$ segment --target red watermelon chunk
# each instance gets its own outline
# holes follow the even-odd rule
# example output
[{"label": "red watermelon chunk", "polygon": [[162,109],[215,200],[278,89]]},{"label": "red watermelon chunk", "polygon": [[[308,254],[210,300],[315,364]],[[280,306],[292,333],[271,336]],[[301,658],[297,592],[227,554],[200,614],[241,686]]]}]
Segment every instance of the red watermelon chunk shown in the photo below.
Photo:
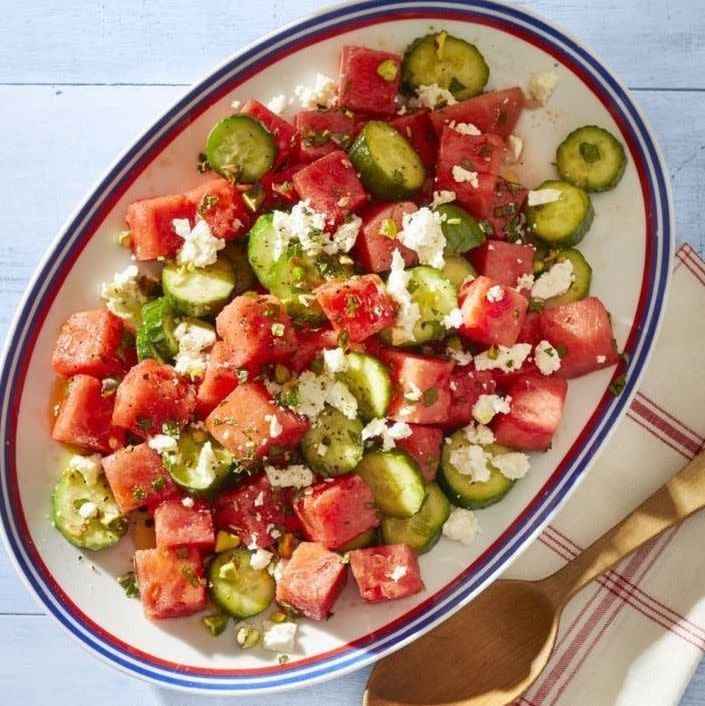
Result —
[{"label": "red watermelon chunk", "polygon": [[130,244],[135,257],[139,261],[173,257],[183,244],[183,239],[176,234],[173,228],[173,219],[186,219],[193,221],[196,209],[192,201],[186,195],[178,194],[137,201],[127,207],[126,220],[130,230]]},{"label": "red watermelon chunk", "polygon": [[277,148],[277,156],[275,162],[275,167],[283,163],[288,159],[294,145],[295,139],[295,130],[293,126],[285,120],[271,111],[256,100],[250,99],[244,105],[241,112],[259,120],[266,129],[273,135]]},{"label": "red watermelon chunk", "polygon": [[181,549],[157,548],[140,550],[135,553],[135,569],[140,590],[140,597],[146,617],[153,619],[161,619],[187,616],[200,611],[206,607],[206,581],[203,574],[203,565],[201,557],[197,549]]},{"label": "red watermelon chunk", "polygon": [[251,221],[251,213],[246,207],[238,190],[225,179],[220,178],[208,182],[186,193],[186,197],[194,204],[198,217],[206,221],[213,235],[226,240],[231,240],[245,234],[249,228]]},{"label": "red watermelon chunk", "polygon": [[511,408],[508,414],[497,415],[493,421],[492,428],[498,444],[522,451],[540,451],[548,448],[560,422],[567,390],[566,380],[545,376],[522,376],[507,388],[507,399],[511,398]]},{"label": "red watermelon chunk", "polygon": [[529,191],[518,184],[511,182],[499,177],[496,184],[492,203],[486,218],[492,229],[492,238],[499,240],[506,240],[513,242],[519,238],[522,232],[521,221],[523,217],[522,212]]},{"label": "red watermelon chunk", "polygon": [[[362,269],[368,272],[377,273],[390,271],[393,252],[397,249],[404,260],[406,268],[419,263],[416,252],[405,246],[397,239],[396,234],[402,230],[403,215],[416,212],[417,206],[412,202],[399,202],[374,206],[363,215],[363,225],[356,241],[354,254]],[[391,236],[383,232],[383,227],[388,227],[389,222],[393,222],[396,230]]]},{"label": "red watermelon chunk", "polygon": [[[252,465],[263,458],[280,454],[286,450],[295,448],[308,428],[308,422],[290,410],[278,407],[263,384],[253,382],[243,384],[236,388],[216,406],[206,419],[206,426],[210,434],[232,453],[235,461],[243,465]],[[270,435],[271,427],[281,426],[279,433],[274,436]]]},{"label": "red watermelon chunk", "polygon": [[344,46],[341,52],[339,86],[339,104],[343,107],[378,116],[388,116],[394,114],[396,107],[395,103],[401,76],[401,59],[399,55],[358,46]]},{"label": "red watermelon chunk", "polygon": [[361,276],[325,282],[314,290],[317,300],[334,328],[338,332],[346,331],[349,343],[361,341],[389,326],[396,320],[395,305],[379,276],[374,273]]},{"label": "red watermelon chunk", "polygon": [[474,124],[482,133],[492,133],[505,138],[511,134],[518,121],[525,102],[522,90],[517,86],[506,90],[489,92],[434,111],[430,116],[436,132],[440,135],[446,125],[452,122]]},{"label": "red watermelon chunk", "polygon": [[238,369],[232,362],[232,354],[228,346],[222,341],[217,341],[212,348],[208,359],[204,376],[197,390],[197,411],[201,416],[206,416],[239,384]]},{"label": "red watermelon chunk", "polygon": [[449,428],[465,426],[473,421],[472,408],[482,394],[491,395],[496,391],[496,384],[491,371],[477,371],[471,365],[467,366],[456,366],[451,375],[450,381],[451,401],[449,414],[443,425]]},{"label": "red watermelon chunk", "polygon": [[435,168],[438,151],[438,138],[434,130],[430,117],[430,110],[421,110],[394,119],[389,122],[399,132],[407,138],[419,156],[426,170]]},{"label": "red watermelon chunk", "polygon": [[298,113],[295,120],[296,131],[299,142],[298,151],[299,159],[304,162],[310,162],[340,149],[348,149],[356,133],[356,121],[353,113],[345,110],[305,110]]},{"label": "red watermelon chunk", "polygon": [[286,365],[298,373],[309,368],[314,359],[323,349],[330,348],[335,348],[338,344],[338,335],[332,328],[326,328],[314,330],[304,328],[297,331],[297,347]]},{"label": "red watermelon chunk", "polygon": [[411,455],[418,462],[425,481],[430,484],[435,478],[439,464],[441,452],[441,446],[443,439],[443,432],[438,428],[415,424],[409,426],[411,430],[411,436],[396,441],[396,445]]},{"label": "red watermelon chunk", "polygon": [[100,378],[118,374],[125,369],[125,347],[123,343],[125,329],[122,319],[104,309],[99,309],[73,313],[62,326],[52,356],[52,366],[57,374],[66,378],[81,374],[89,375]]},{"label": "red watermelon chunk", "polygon": [[368,197],[345,152],[340,149],[319,159],[293,174],[293,183],[301,198],[309,201],[312,208],[327,215],[331,222],[338,223],[365,203]]},{"label": "red watermelon chunk", "polygon": [[319,621],[327,619],[331,612],[334,603],[345,585],[347,577],[347,568],[339,555],[314,542],[302,542],[296,548],[283,570],[281,578],[277,582],[276,599],[281,605],[288,606],[307,617]]},{"label": "red watermelon chunk", "polygon": [[[496,281],[507,287],[515,288],[521,275],[533,275],[533,261],[534,249],[530,245],[488,240],[481,245],[471,250],[468,257],[478,273]],[[530,289],[521,289],[527,297],[530,293]]]},{"label": "red watermelon chunk", "polygon": [[130,369],[118,386],[115,396],[115,404],[113,414],[113,424],[124,428],[143,438],[162,433],[164,424],[175,424],[182,429],[192,417],[196,403],[196,395],[193,385],[186,381],[169,365],[160,363],[152,359],[145,359]]},{"label": "red watermelon chunk", "polygon": [[262,295],[249,292],[233,299],[218,315],[216,321],[217,332],[231,350],[231,362],[237,367],[256,369],[263,364],[275,362],[285,362],[296,348],[296,336],[293,324],[282,303],[272,295]]},{"label": "red watermelon chunk", "polygon": [[59,405],[59,410],[53,426],[52,436],[54,440],[96,452],[109,453],[121,447],[124,443],[124,430],[113,426],[111,422],[113,411],[114,396],[104,397],[102,393],[102,383],[99,379],[86,375],[77,375],[69,380],[64,398]]},{"label": "red watermelon chunk", "polygon": [[565,378],[577,377],[617,363],[619,358],[608,313],[602,302],[597,297],[590,297],[586,299],[555,307],[544,309],[541,313],[541,325],[544,337],[561,353],[561,365],[556,375]]},{"label": "red watermelon chunk", "polygon": [[208,506],[198,503],[184,505],[181,498],[174,498],[165,501],[156,508],[154,514],[154,523],[157,547],[171,548],[184,547],[194,547],[203,551],[213,550],[215,538],[212,514]]},{"label": "red watermelon chunk", "polygon": [[395,544],[355,550],[350,552],[350,563],[352,572],[363,599],[368,602],[374,603],[408,597],[424,590],[424,585],[421,579],[416,553],[407,544]]},{"label": "red watermelon chunk", "polygon": [[314,486],[311,493],[302,495],[293,506],[307,535],[312,541],[317,542],[330,549],[335,549],[361,534],[380,525],[375,508],[372,491],[360,477],[355,475],[348,475],[334,479],[332,482],[323,482]]},{"label": "red watermelon chunk", "polygon": [[[380,352],[381,360],[389,367],[393,386],[393,395],[387,415],[394,420],[418,424],[434,424],[443,423],[449,415],[451,402],[450,381],[455,362],[396,350],[386,349]],[[416,395],[420,392],[422,397],[415,401],[407,397]]]},{"label": "red watermelon chunk", "polygon": [[152,507],[179,492],[163,465],[161,456],[145,442],[136,446],[129,446],[106,457],[102,460],[103,469],[121,512],[126,513],[145,505]]},{"label": "red watermelon chunk", "polygon": [[481,276],[463,286],[459,298],[460,307],[463,315],[463,323],[458,333],[467,340],[487,346],[499,345],[512,346],[516,341],[523,324],[528,307],[528,300],[513,288],[507,287],[488,277]]},{"label": "red watermelon chunk", "polygon": [[272,488],[265,474],[261,472],[258,476],[246,480],[240,485],[222,492],[213,502],[215,528],[238,535],[246,546],[255,546],[266,549],[272,546],[279,537],[286,533],[300,533],[301,527],[292,507],[292,490],[287,488]]},{"label": "red watermelon chunk", "polygon": [[276,172],[270,172],[262,177],[260,182],[264,189],[265,195],[261,211],[271,210],[275,208],[282,208],[287,209],[291,207],[301,199],[293,182],[293,177],[303,166],[298,164],[286,168]]},{"label": "red watermelon chunk", "polygon": [[517,343],[530,343],[533,347],[544,338],[541,323],[541,317],[539,312],[528,311],[525,318],[517,339]]},{"label": "red watermelon chunk", "polygon": [[[454,191],[456,195],[456,201],[474,216],[483,219],[489,214],[492,204],[504,146],[501,137],[491,134],[477,136],[462,134],[448,127],[443,129],[441,136],[436,181],[438,189]],[[477,185],[470,181],[457,181],[453,171],[455,166],[476,174]]]}]

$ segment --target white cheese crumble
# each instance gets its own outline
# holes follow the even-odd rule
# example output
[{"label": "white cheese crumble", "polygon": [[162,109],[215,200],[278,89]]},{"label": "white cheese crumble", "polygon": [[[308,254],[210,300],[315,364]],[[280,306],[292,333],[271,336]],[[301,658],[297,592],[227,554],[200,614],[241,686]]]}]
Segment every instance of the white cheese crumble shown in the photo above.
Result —
[{"label": "white cheese crumble", "polygon": [[216,331],[211,325],[197,319],[186,319],[179,324],[174,331],[174,335],[179,344],[179,349],[175,357],[174,366],[177,372],[194,380],[202,378],[205,373],[207,358],[206,351],[212,347],[216,341]]},{"label": "white cheese crumble", "polygon": [[79,506],[78,512],[81,517],[85,519],[93,519],[97,517],[99,511],[98,507],[94,502],[86,501]]},{"label": "white cheese crumble", "polygon": [[596,360],[597,364],[601,364],[605,363],[607,359],[605,355],[598,355],[597,357],[596,355]]},{"label": "white cheese crumble", "polygon": [[473,354],[467,351],[458,350],[454,348],[449,347],[446,352],[451,359],[455,361],[457,365],[463,367],[468,365],[473,362]]},{"label": "white cheese crumble", "polygon": [[187,496],[182,498],[181,502],[182,506],[186,507],[187,508],[193,508],[195,504],[194,499],[191,497]]},{"label": "white cheese crumble", "polygon": [[440,269],[445,265],[443,253],[446,243],[441,226],[442,222],[440,214],[427,207],[422,207],[416,211],[404,214],[402,220],[402,229],[398,234],[398,239],[402,244],[416,252],[422,265],[428,265]]},{"label": "white cheese crumble", "polygon": [[404,399],[410,402],[417,402],[421,400],[422,396],[422,392],[420,388],[413,381],[409,381],[408,385],[408,389],[404,392]]},{"label": "white cheese crumble", "polygon": [[481,132],[474,124],[461,122],[462,123],[451,123],[451,127],[457,132],[463,135],[467,135],[478,136],[482,134]]},{"label": "white cheese crumble", "polygon": [[264,569],[268,566],[272,559],[273,555],[272,553],[264,549],[258,548],[250,557],[250,565],[252,569],[259,570]]},{"label": "white cheese crumble", "polygon": [[495,437],[491,429],[482,424],[469,423],[463,430],[466,438],[470,443],[485,446],[494,443]]},{"label": "white cheese crumble", "polygon": [[264,468],[271,487],[281,487],[304,488],[309,486],[313,483],[314,477],[312,471],[304,465],[295,464],[284,468],[280,468],[269,465]]},{"label": "white cheese crumble", "polygon": [[475,189],[479,188],[478,172],[468,170],[459,165],[454,165],[452,168],[452,174],[453,178],[456,183],[468,183]]},{"label": "white cheese crumble", "polygon": [[485,370],[499,369],[505,372],[510,372],[519,369],[531,352],[532,346],[527,343],[520,343],[510,347],[501,345],[480,353],[475,356],[475,368],[480,371]]},{"label": "white cheese crumble", "polygon": [[106,308],[114,314],[135,326],[139,323],[140,310],[142,305],[146,300],[137,280],[139,273],[137,265],[130,265],[124,271],[115,273],[112,282],[101,284],[101,297],[106,303]]},{"label": "white cheese crumble", "polygon": [[383,418],[375,418],[368,423],[362,430],[362,440],[364,441],[376,437],[380,437],[382,441],[382,451],[389,451],[396,446],[396,440],[401,439],[408,438],[412,433],[410,426],[404,422],[394,422],[391,426],[387,426],[388,420]]},{"label": "white cheese crumble", "polygon": [[198,219],[192,229],[188,219],[174,219],[172,223],[174,232],[185,241],[177,253],[177,263],[184,265],[191,265],[198,268],[206,267],[216,262],[218,251],[225,247],[225,241],[220,238],[214,237],[206,220]]},{"label": "white cheese crumble", "polygon": [[392,581],[397,582],[405,576],[408,572],[407,567],[398,565],[393,568],[394,569],[390,572],[389,577]]},{"label": "white cheese crumble", "polygon": [[442,321],[442,325],[447,329],[457,329],[461,327],[463,323],[463,317],[461,309],[457,308],[452,309],[449,314],[443,317]]},{"label": "white cheese crumble", "polygon": [[486,299],[491,303],[496,303],[501,301],[504,297],[504,293],[503,289],[501,285],[497,284],[489,288],[486,294]]},{"label": "white cheese crumble", "polygon": [[101,457],[98,453],[88,456],[77,455],[72,456],[68,463],[68,469],[80,472],[83,476],[87,485],[91,486],[96,483],[101,472]]},{"label": "white cheese crumble", "polygon": [[518,162],[520,158],[523,151],[524,144],[522,138],[516,135],[511,134],[507,139],[507,145],[508,151],[511,156],[513,162]]},{"label": "white cheese crumble", "polygon": [[316,451],[319,456],[324,457],[325,457],[329,449],[329,445],[323,442],[320,442],[317,446]]},{"label": "white cheese crumble", "polygon": [[536,190],[530,190],[527,195],[527,206],[539,206],[555,202],[560,200],[562,193],[560,190],[547,187]]},{"label": "white cheese crumble", "polygon": [[530,273],[524,273],[517,279],[516,290],[521,291],[525,289],[529,291],[531,290],[534,284],[535,280],[534,275]]},{"label": "white cheese crumble", "polygon": [[451,513],[448,519],[443,525],[442,532],[448,539],[459,542],[465,545],[470,545],[478,533],[479,529],[479,523],[477,517],[474,512],[461,508],[455,508]]},{"label": "white cheese crumble", "polygon": [[561,295],[569,290],[574,280],[574,275],[573,264],[568,258],[560,262],[555,263],[550,269],[539,276],[531,290],[532,297],[545,300],[555,296]]},{"label": "white cheese crumble", "polygon": [[494,394],[489,395],[481,394],[473,406],[472,411],[473,418],[478,422],[483,425],[489,424],[496,414],[507,414],[510,410],[509,398],[506,399]]},{"label": "white cheese crumble", "polygon": [[219,466],[219,462],[213,449],[210,441],[206,441],[200,451],[197,463],[194,469],[194,473],[195,479],[200,486],[205,487],[210,485],[215,479],[217,470]]},{"label": "white cheese crumble", "polygon": [[311,371],[305,371],[299,376],[297,389],[298,393],[298,401],[296,407],[299,412],[310,419],[316,418],[323,410],[326,403],[335,408],[350,419],[355,419],[357,415],[357,401],[344,383],[334,379],[326,373],[317,375]]},{"label": "white cheese crumble", "polygon": [[342,372],[346,371],[348,365],[345,353],[341,348],[336,348],[332,349],[326,349],[322,352],[325,369],[331,374]]},{"label": "white cheese crumble", "polygon": [[421,85],[416,88],[416,96],[409,100],[410,107],[435,108],[438,104],[443,103],[450,106],[458,102],[449,90],[445,89],[434,83],[435,84]]},{"label": "white cheese crumble", "polygon": [[485,482],[489,480],[490,476],[490,470],[488,464],[491,458],[491,454],[485,450],[482,446],[474,444],[464,444],[452,450],[449,457],[450,462],[457,470],[462,475],[468,476],[471,482]]},{"label": "white cheese crumble", "polygon": [[267,109],[276,114],[281,115],[286,109],[289,102],[287,98],[284,94],[279,94],[272,97],[266,105]]},{"label": "white cheese crumble", "polygon": [[337,104],[338,99],[337,90],[337,85],[334,79],[321,73],[317,73],[315,78],[313,87],[301,85],[298,85],[294,90],[295,94],[304,109],[314,109],[318,107],[330,108]]},{"label": "white cheese crumble", "polygon": [[268,650],[276,652],[287,653],[294,650],[295,641],[295,637],[297,629],[297,624],[289,621],[280,623],[276,623],[265,620],[262,625],[263,631],[262,635],[263,647]]},{"label": "white cheese crumble", "polygon": [[541,340],[536,346],[534,350],[534,360],[539,371],[544,375],[549,375],[559,370],[561,363],[560,357],[556,349],[546,340]]},{"label": "white cheese crumble", "polygon": [[178,444],[176,439],[170,436],[163,434],[158,434],[148,439],[148,446],[159,454],[172,453],[176,451],[178,447]]},{"label": "white cheese crumble", "polygon": [[559,82],[559,77],[555,72],[549,71],[533,72],[529,79],[528,89],[531,96],[542,103],[544,103],[549,99]]},{"label": "white cheese crumble", "polygon": [[397,305],[396,321],[391,330],[392,341],[394,345],[403,344],[414,340],[414,328],[421,317],[420,310],[418,304],[412,300],[411,294],[408,290],[408,285],[411,275],[404,269],[405,263],[398,250],[393,250],[391,268],[387,281],[386,286],[388,292]]},{"label": "white cheese crumble", "polygon": [[263,418],[269,423],[269,437],[274,439],[281,435],[283,428],[279,421],[278,417],[274,414],[268,415]]},{"label": "white cheese crumble", "polygon": [[431,209],[436,209],[438,206],[455,201],[456,197],[456,192],[449,190],[441,190],[433,192],[432,199],[430,206]]},{"label": "white cheese crumble", "polygon": [[529,458],[526,454],[518,452],[509,452],[494,456],[492,460],[492,465],[500,471],[506,478],[514,480],[522,478],[527,474],[530,468]]}]

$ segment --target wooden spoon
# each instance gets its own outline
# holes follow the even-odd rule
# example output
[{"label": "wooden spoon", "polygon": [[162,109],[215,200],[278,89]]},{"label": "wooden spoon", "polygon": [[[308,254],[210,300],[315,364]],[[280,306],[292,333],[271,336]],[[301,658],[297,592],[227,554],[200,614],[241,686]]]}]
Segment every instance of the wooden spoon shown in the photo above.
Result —
[{"label": "wooden spoon", "polygon": [[628,516],[555,574],[539,581],[501,580],[495,582],[469,604],[420,639],[377,663],[368,681],[363,700],[365,706],[435,705],[500,706],[515,700],[538,678],[550,658],[563,608],[576,592],[647,542],[705,506],[705,450],[694,459]]}]

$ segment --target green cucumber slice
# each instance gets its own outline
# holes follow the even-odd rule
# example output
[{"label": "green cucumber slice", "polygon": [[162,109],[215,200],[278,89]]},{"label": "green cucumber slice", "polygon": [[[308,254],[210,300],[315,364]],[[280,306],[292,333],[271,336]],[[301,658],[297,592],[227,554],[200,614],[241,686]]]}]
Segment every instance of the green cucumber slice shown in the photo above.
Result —
[{"label": "green cucumber slice", "polygon": [[371,488],[378,508],[386,515],[399,518],[407,518],[419,511],[425,497],[425,483],[417,462],[406,452],[396,449],[389,451],[373,451],[366,454],[358,465],[356,471]]},{"label": "green cucumber slice", "polygon": [[312,469],[321,474],[328,476],[337,476],[352,472],[362,458],[364,450],[362,435],[363,424],[357,419],[349,419],[336,409],[327,405],[301,440],[301,452],[305,459]]},{"label": "green cucumber slice", "polygon": [[439,205],[435,210],[441,215],[441,229],[446,241],[444,252],[446,256],[460,255],[484,243],[485,239],[485,234],[478,221],[474,218],[464,209],[451,203]]},{"label": "green cucumber slice", "polygon": [[449,90],[457,100],[465,100],[482,92],[489,78],[489,68],[483,56],[475,45],[442,31],[417,38],[406,50],[402,67],[402,85],[408,92],[414,92],[419,86],[436,84],[442,88]]},{"label": "green cucumber slice", "polygon": [[443,525],[450,515],[451,509],[450,503],[437,484],[433,483],[426,488],[426,496],[418,512],[414,515],[406,519],[387,517],[382,518],[381,525],[381,531],[382,541],[386,544],[394,544],[403,543],[407,544],[418,553],[424,553],[431,549],[438,540],[441,534]]},{"label": "green cucumber slice", "polygon": [[554,247],[563,248],[572,247],[581,241],[591,226],[594,216],[594,210],[589,195],[581,189],[565,181],[551,180],[543,183],[537,190],[554,189],[561,192],[561,197],[556,201],[537,206],[529,206],[526,211],[527,223],[531,232],[546,244]]},{"label": "green cucumber slice", "polygon": [[216,315],[232,297],[236,286],[235,274],[232,266],[226,257],[219,257],[215,263],[206,267],[192,269],[179,265],[174,261],[166,263],[162,271],[162,284],[164,292],[178,312],[190,316],[199,317]]},{"label": "green cucumber slice", "polygon": [[592,269],[582,254],[577,249],[568,249],[564,250],[555,250],[550,252],[548,257],[541,262],[540,272],[548,270],[553,264],[567,260],[572,262],[574,279],[572,285],[564,294],[549,298],[543,302],[543,308],[550,308],[586,298],[590,290],[592,275]]},{"label": "green cucumber slice", "polygon": [[458,256],[450,256],[445,258],[445,264],[441,271],[450,281],[458,291],[468,277],[476,277],[477,273],[471,264],[464,257]]},{"label": "green cucumber slice", "polygon": [[378,532],[374,529],[364,532],[337,548],[336,552],[343,554],[350,551],[377,545],[379,542],[379,537]]},{"label": "green cucumber slice", "polygon": [[209,594],[213,601],[223,610],[234,617],[242,619],[254,616],[266,610],[274,598],[276,586],[274,578],[264,569],[253,569],[249,561],[253,553],[242,547],[217,554],[209,567]]},{"label": "green cucumber slice", "polygon": [[176,325],[173,306],[167,297],[160,297],[147,302],[142,306],[141,315],[141,322],[137,335],[149,343],[161,362],[171,362],[179,349],[179,344],[174,334]]},{"label": "green cucumber slice", "polygon": [[249,233],[247,257],[256,277],[263,286],[268,289],[274,281],[275,245],[277,234],[273,225],[273,213],[267,213],[258,217]]},{"label": "green cucumber slice", "polygon": [[277,148],[274,138],[259,120],[244,114],[236,114],[223,119],[214,126],[207,137],[205,152],[208,164],[212,169],[232,182],[245,183],[253,183],[271,169],[277,155]]},{"label": "green cucumber slice", "polygon": [[408,198],[418,191],[423,185],[425,180],[425,170],[420,158],[406,138],[387,122],[373,120],[366,123],[353,144],[349,152],[349,157],[367,190],[377,198],[389,200],[400,200]]},{"label": "green cucumber slice", "polygon": [[608,131],[593,124],[576,129],[566,137],[557,149],[556,164],[562,179],[588,192],[598,192],[613,189],[620,181],[625,171],[627,160],[623,144]]},{"label": "green cucumber slice", "polygon": [[223,256],[229,261],[234,271],[235,275],[236,284],[234,292],[236,296],[253,289],[257,283],[257,278],[249,262],[247,254],[247,241],[243,239],[234,242],[228,243],[222,251]]},{"label": "green cucumber slice", "polygon": [[345,383],[358,402],[358,413],[364,421],[369,421],[375,418],[381,418],[385,416],[391,400],[392,392],[392,386],[388,370],[380,361],[370,355],[354,352],[350,352],[345,358],[347,366],[345,371],[337,374],[338,379]]}]

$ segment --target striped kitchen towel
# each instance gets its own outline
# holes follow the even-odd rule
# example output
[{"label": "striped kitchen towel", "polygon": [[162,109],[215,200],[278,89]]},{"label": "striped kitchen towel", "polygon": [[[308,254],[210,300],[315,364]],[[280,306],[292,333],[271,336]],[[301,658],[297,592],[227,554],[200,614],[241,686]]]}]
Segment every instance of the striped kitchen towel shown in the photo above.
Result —
[{"label": "striped kitchen towel", "polygon": [[[701,513],[662,535],[583,590],[571,602],[564,613],[554,654],[540,680],[517,702],[517,706],[667,706],[678,703],[705,649],[705,513]],[[701,449],[705,441],[705,367],[701,351],[705,348],[705,264],[691,247],[684,244],[676,254],[670,299],[657,348],[638,392],[626,416],[592,470],[548,528],[507,573],[510,577],[539,578],[558,569],[652,493]]]}]

